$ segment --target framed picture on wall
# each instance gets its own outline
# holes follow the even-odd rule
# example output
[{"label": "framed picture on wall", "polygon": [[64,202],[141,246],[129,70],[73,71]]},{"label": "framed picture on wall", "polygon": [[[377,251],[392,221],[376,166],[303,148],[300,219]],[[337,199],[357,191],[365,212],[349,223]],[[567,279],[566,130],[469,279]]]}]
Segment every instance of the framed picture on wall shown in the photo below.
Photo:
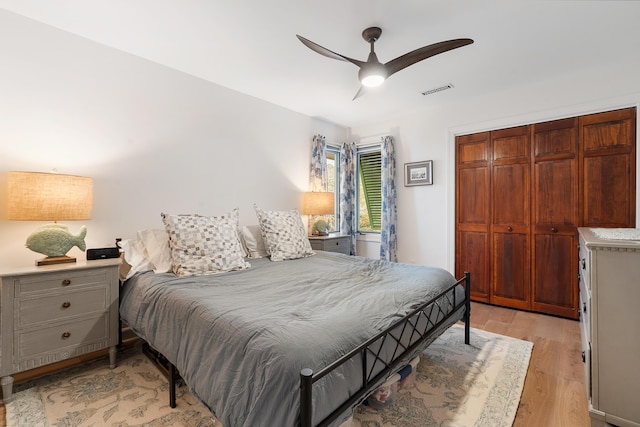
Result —
[{"label": "framed picture on wall", "polygon": [[405,180],[404,185],[408,186],[429,185],[433,185],[433,163],[432,159],[427,161],[409,163],[405,163]]}]

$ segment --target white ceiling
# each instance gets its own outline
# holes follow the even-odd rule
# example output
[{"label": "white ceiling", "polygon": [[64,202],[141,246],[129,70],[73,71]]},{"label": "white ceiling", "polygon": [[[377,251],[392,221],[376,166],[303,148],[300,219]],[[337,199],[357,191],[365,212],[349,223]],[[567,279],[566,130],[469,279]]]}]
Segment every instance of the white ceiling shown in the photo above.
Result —
[{"label": "white ceiling", "polygon": [[[578,69],[593,67],[607,61],[638,63],[638,43],[640,39],[640,2],[630,1],[415,0],[94,0],[0,0],[0,7],[90,39],[310,116],[352,127],[396,114],[440,105],[550,79],[557,74],[567,75]],[[331,50],[356,59],[366,60],[370,46],[361,38],[362,29],[377,25],[384,31],[376,46],[377,57],[383,63],[419,47],[454,38],[473,38],[475,43],[425,60],[395,74],[380,88],[352,102],[359,85],[356,66],[319,55],[301,44],[294,35],[299,34]],[[420,92],[450,83],[454,85],[453,89],[425,97]]]}]

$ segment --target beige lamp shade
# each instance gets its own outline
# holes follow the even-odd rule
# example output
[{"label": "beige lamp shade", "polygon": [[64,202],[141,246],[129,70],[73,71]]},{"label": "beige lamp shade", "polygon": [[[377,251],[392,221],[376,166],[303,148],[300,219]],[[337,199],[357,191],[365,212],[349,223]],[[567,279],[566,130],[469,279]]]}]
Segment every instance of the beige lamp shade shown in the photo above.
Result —
[{"label": "beige lamp shade", "polygon": [[333,192],[305,192],[303,196],[303,214],[310,215],[316,215],[335,214],[335,197]]},{"label": "beige lamp shade", "polygon": [[8,172],[8,220],[60,221],[65,220],[83,220],[91,218],[92,202],[93,196],[92,179],[85,177],[50,173],[28,172]]}]

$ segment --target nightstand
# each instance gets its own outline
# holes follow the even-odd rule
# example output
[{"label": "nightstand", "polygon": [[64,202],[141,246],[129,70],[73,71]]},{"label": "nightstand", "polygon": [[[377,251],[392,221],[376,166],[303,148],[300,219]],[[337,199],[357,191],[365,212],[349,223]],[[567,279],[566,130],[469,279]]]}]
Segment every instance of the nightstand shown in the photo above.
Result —
[{"label": "nightstand", "polygon": [[4,403],[9,402],[12,397],[13,374],[99,350],[109,347],[109,362],[111,368],[115,368],[119,326],[119,290],[118,269],[121,259],[109,259],[36,267],[27,267],[0,271],[0,342],[0,373]]},{"label": "nightstand", "polygon": [[350,256],[349,236],[343,235],[330,235],[328,236],[309,236],[309,240],[311,244],[313,250],[317,250],[324,251],[342,253]]}]

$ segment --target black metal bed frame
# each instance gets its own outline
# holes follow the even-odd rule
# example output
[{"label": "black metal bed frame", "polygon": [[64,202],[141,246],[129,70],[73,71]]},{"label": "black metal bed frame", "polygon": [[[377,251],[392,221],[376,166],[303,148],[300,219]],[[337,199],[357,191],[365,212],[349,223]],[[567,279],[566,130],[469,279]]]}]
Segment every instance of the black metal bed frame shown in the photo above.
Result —
[{"label": "black metal bed frame", "polygon": [[[465,272],[464,277],[430,300],[426,302],[386,329],[319,371],[315,373],[309,368],[302,369],[300,373],[300,417],[301,427],[313,427],[312,421],[313,411],[312,399],[313,395],[313,384],[347,362],[359,358],[362,372],[362,387],[317,425],[315,427],[325,427],[365,398],[377,386],[390,375],[400,370],[405,363],[405,359],[429,339],[435,339],[438,327],[464,307],[463,320],[465,324],[465,345],[470,343],[470,272]],[[170,408],[176,408],[176,383],[179,376],[174,365],[167,361],[169,382]],[[396,342],[391,358],[385,358],[381,353],[386,341]],[[463,301],[458,301],[455,290],[460,284],[464,284],[465,296]],[[431,320],[435,313],[435,318],[439,318],[439,314],[445,314],[443,308],[445,304],[453,309],[435,323]],[[385,367],[381,371],[374,370],[380,361]],[[406,339],[406,333],[410,334],[409,345],[402,344]],[[368,357],[373,357],[373,363],[368,363]],[[401,332],[397,334],[398,328]]]},{"label": "black metal bed frame", "polygon": [[[470,322],[470,273],[465,272],[464,277],[438,295],[411,312],[401,319],[395,322],[389,327],[329,365],[315,373],[309,368],[302,369],[300,373],[300,415],[301,427],[312,427],[313,407],[312,408],[313,384],[333,371],[344,363],[359,358],[362,371],[362,387],[317,425],[317,427],[323,427],[328,425],[346,411],[350,409],[362,400],[388,376],[400,370],[406,362],[406,358],[424,342],[433,338],[439,326],[456,313],[461,307],[465,307],[463,318],[465,325],[465,344],[469,344]],[[385,341],[395,342],[395,348],[390,358],[384,358],[381,353]],[[457,301],[455,288],[464,282],[465,296],[464,301]],[[446,304],[454,309],[435,323],[431,320],[434,313],[436,318],[445,313],[441,307]],[[410,333],[409,346],[402,343],[406,336],[405,332]],[[379,372],[373,370],[380,361],[385,367]],[[367,357],[373,357],[373,363],[368,364]],[[418,327],[420,320],[423,325]]]}]

